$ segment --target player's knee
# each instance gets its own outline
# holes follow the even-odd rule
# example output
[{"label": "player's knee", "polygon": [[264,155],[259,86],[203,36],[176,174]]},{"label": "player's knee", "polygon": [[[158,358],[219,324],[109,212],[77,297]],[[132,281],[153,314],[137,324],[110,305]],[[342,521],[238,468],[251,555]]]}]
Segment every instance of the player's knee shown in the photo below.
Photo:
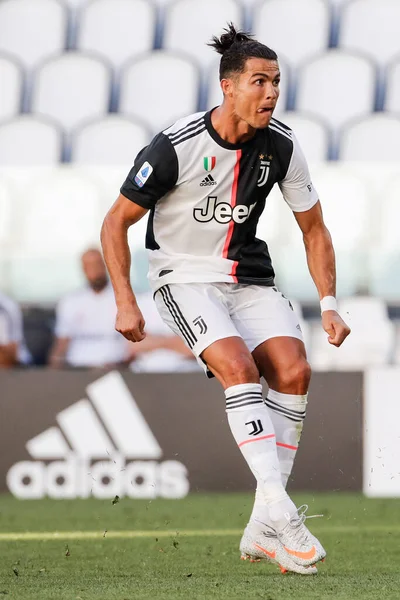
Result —
[{"label": "player's knee", "polygon": [[[301,358],[283,369],[279,376],[280,384],[286,388],[300,390],[307,390],[308,388],[311,376],[311,367],[305,358]],[[293,393],[305,393],[297,391]]]},{"label": "player's knee", "polygon": [[249,357],[242,357],[232,358],[227,365],[224,375],[225,383],[231,385],[236,385],[244,383],[258,383],[260,379],[259,373],[255,363],[252,357],[248,356]]}]

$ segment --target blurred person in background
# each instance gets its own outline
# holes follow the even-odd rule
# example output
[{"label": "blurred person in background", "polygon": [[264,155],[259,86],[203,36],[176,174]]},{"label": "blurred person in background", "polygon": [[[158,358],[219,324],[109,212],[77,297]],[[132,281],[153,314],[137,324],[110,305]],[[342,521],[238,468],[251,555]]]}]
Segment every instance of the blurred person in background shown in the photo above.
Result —
[{"label": "blurred person in background", "polygon": [[88,284],[84,287],[67,295],[61,299],[57,307],[56,314],[55,334],[56,338],[50,353],[49,364],[54,368],[72,367],[93,368],[107,368],[120,365],[127,365],[129,357],[129,343],[115,331],[115,319],[117,311],[113,291],[108,279],[106,269],[101,252],[94,247],[84,252],[81,258],[83,271]]},{"label": "blurred person in background", "polygon": [[16,302],[4,294],[0,292],[0,367],[10,367],[26,365],[32,361],[24,340],[22,311]]},{"label": "blurred person in background", "polygon": [[[210,44],[221,55],[220,78],[224,99],[222,105],[210,111],[184,117],[154,137],[153,141],[139,153],[115,203],[106,216],[102,230],[102,244],[118,307],[116,327],[129,340],[140,343],[147,338],[145,323],[129,280],[131,258],[127,238],[127,230],[150,210],[146,240],[150,261],[149,277],[157,307],[163,319],[186,343],[211,376],[215,376],[224,388],[228,421],[232,434],[257,482],[254,508],[240,544],[241,558],[254,560],[267,559],[279,564],[281,569],[309,575],[317,572],[315,564],[326,556],[325,549],[305,525],[305,506],[297,508],[285,490],[294,461],[304,422],[311,371],[307,360],[301,329],[290,303],[275,286],[274,272],[266,243],[255,237],[257,223],[272,187],[277,182],[302,231],[309,269],[321,301],[322,324],[331,345],[340,346],[350,331],[337,312],[335,257],[330,235],[324,223],[318,195],[312,184],[306,161],[292,129],[272,117],[279,95],[280,72],[276,52],[229,25],[225,33]],[[270,390],[264,400],[260,376],[267,381]]]}]

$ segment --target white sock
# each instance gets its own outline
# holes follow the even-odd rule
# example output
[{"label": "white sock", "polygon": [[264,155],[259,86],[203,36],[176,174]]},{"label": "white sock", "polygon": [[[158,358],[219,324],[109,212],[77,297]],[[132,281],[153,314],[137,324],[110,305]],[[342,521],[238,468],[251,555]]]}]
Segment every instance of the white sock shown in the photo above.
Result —
[{"label": "white sock", "polygon": [[[295,457],[302,432],[304,419],[306,414],[307,394],[303,395],[293,395],[280,393],[270,389],[265,402],[268,409],[270,418],[276,434],[276,443],[283,486],[286,487],[288,479],[292,470]],[[267,504],[264,499],[262,491],[257,487],[251,521],[258,521],[262,523],[271,524],[271,515]]]},{"label": "white sock", "polygon": [[257,481],[258,494],[268,509],[269,517],[279,527],[284,526],[287,522],[286,514],[294,513],[295,506],[287,494],[282,481],[276,444],[275,430],[267,408],[262,397],[262,385],[251,383],[232,386],[225,390],[226,402],[226,410],[231,431],[244,457]]}]

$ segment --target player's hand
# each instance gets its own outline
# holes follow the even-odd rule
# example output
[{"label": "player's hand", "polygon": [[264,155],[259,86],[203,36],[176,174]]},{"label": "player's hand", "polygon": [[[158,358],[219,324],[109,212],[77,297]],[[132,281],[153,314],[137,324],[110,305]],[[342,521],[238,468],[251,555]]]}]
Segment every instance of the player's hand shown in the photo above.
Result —
[{"label": "player's hand", "polygon": [[134,342],[138,342],[144,339],[146,336],[144,329],[145,325],[145,321],[141,312],[137,304],[133,303],[128,305],[118,306],[115,329],[123,335],[128,340]]},{"label": "player's hand", "polygon": [[337,347],[339,347],[350,333],[351,331],[348,326],[336,311],[332,310],[322,312],[322,325],[324,329],[329,335],[328,340],[329,343]]}]

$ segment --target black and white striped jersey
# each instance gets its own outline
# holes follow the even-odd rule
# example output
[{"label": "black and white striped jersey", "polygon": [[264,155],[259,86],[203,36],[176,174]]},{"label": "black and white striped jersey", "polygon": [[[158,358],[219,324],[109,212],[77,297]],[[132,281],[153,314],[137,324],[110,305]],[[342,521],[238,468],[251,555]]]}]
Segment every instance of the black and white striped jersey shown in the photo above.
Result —
[{"label": "black and white striped jersey", "polygon": [[310,209],[318,200],[318,195],[311,182],[306,160],[291,129],[273,118],[268,128],[258,130],[252,140],[239,144],[232,144],[222,139],[212,125],[210,112],[197,113],[179,120],[167,129],[155,136],[151,143],[138,154],[133,167],[121,188],[121,193],[127,198],[150,211],[145,245],[149,250],[149,279],[154,291],[166,283],[199,282],[230,282],[271,286],[274,282],[274,273],[266,242],[256,238],[257,222],[264,208],[266,199],[274,184],[278,183],[284,198],[293,211],[300,212]]}]

